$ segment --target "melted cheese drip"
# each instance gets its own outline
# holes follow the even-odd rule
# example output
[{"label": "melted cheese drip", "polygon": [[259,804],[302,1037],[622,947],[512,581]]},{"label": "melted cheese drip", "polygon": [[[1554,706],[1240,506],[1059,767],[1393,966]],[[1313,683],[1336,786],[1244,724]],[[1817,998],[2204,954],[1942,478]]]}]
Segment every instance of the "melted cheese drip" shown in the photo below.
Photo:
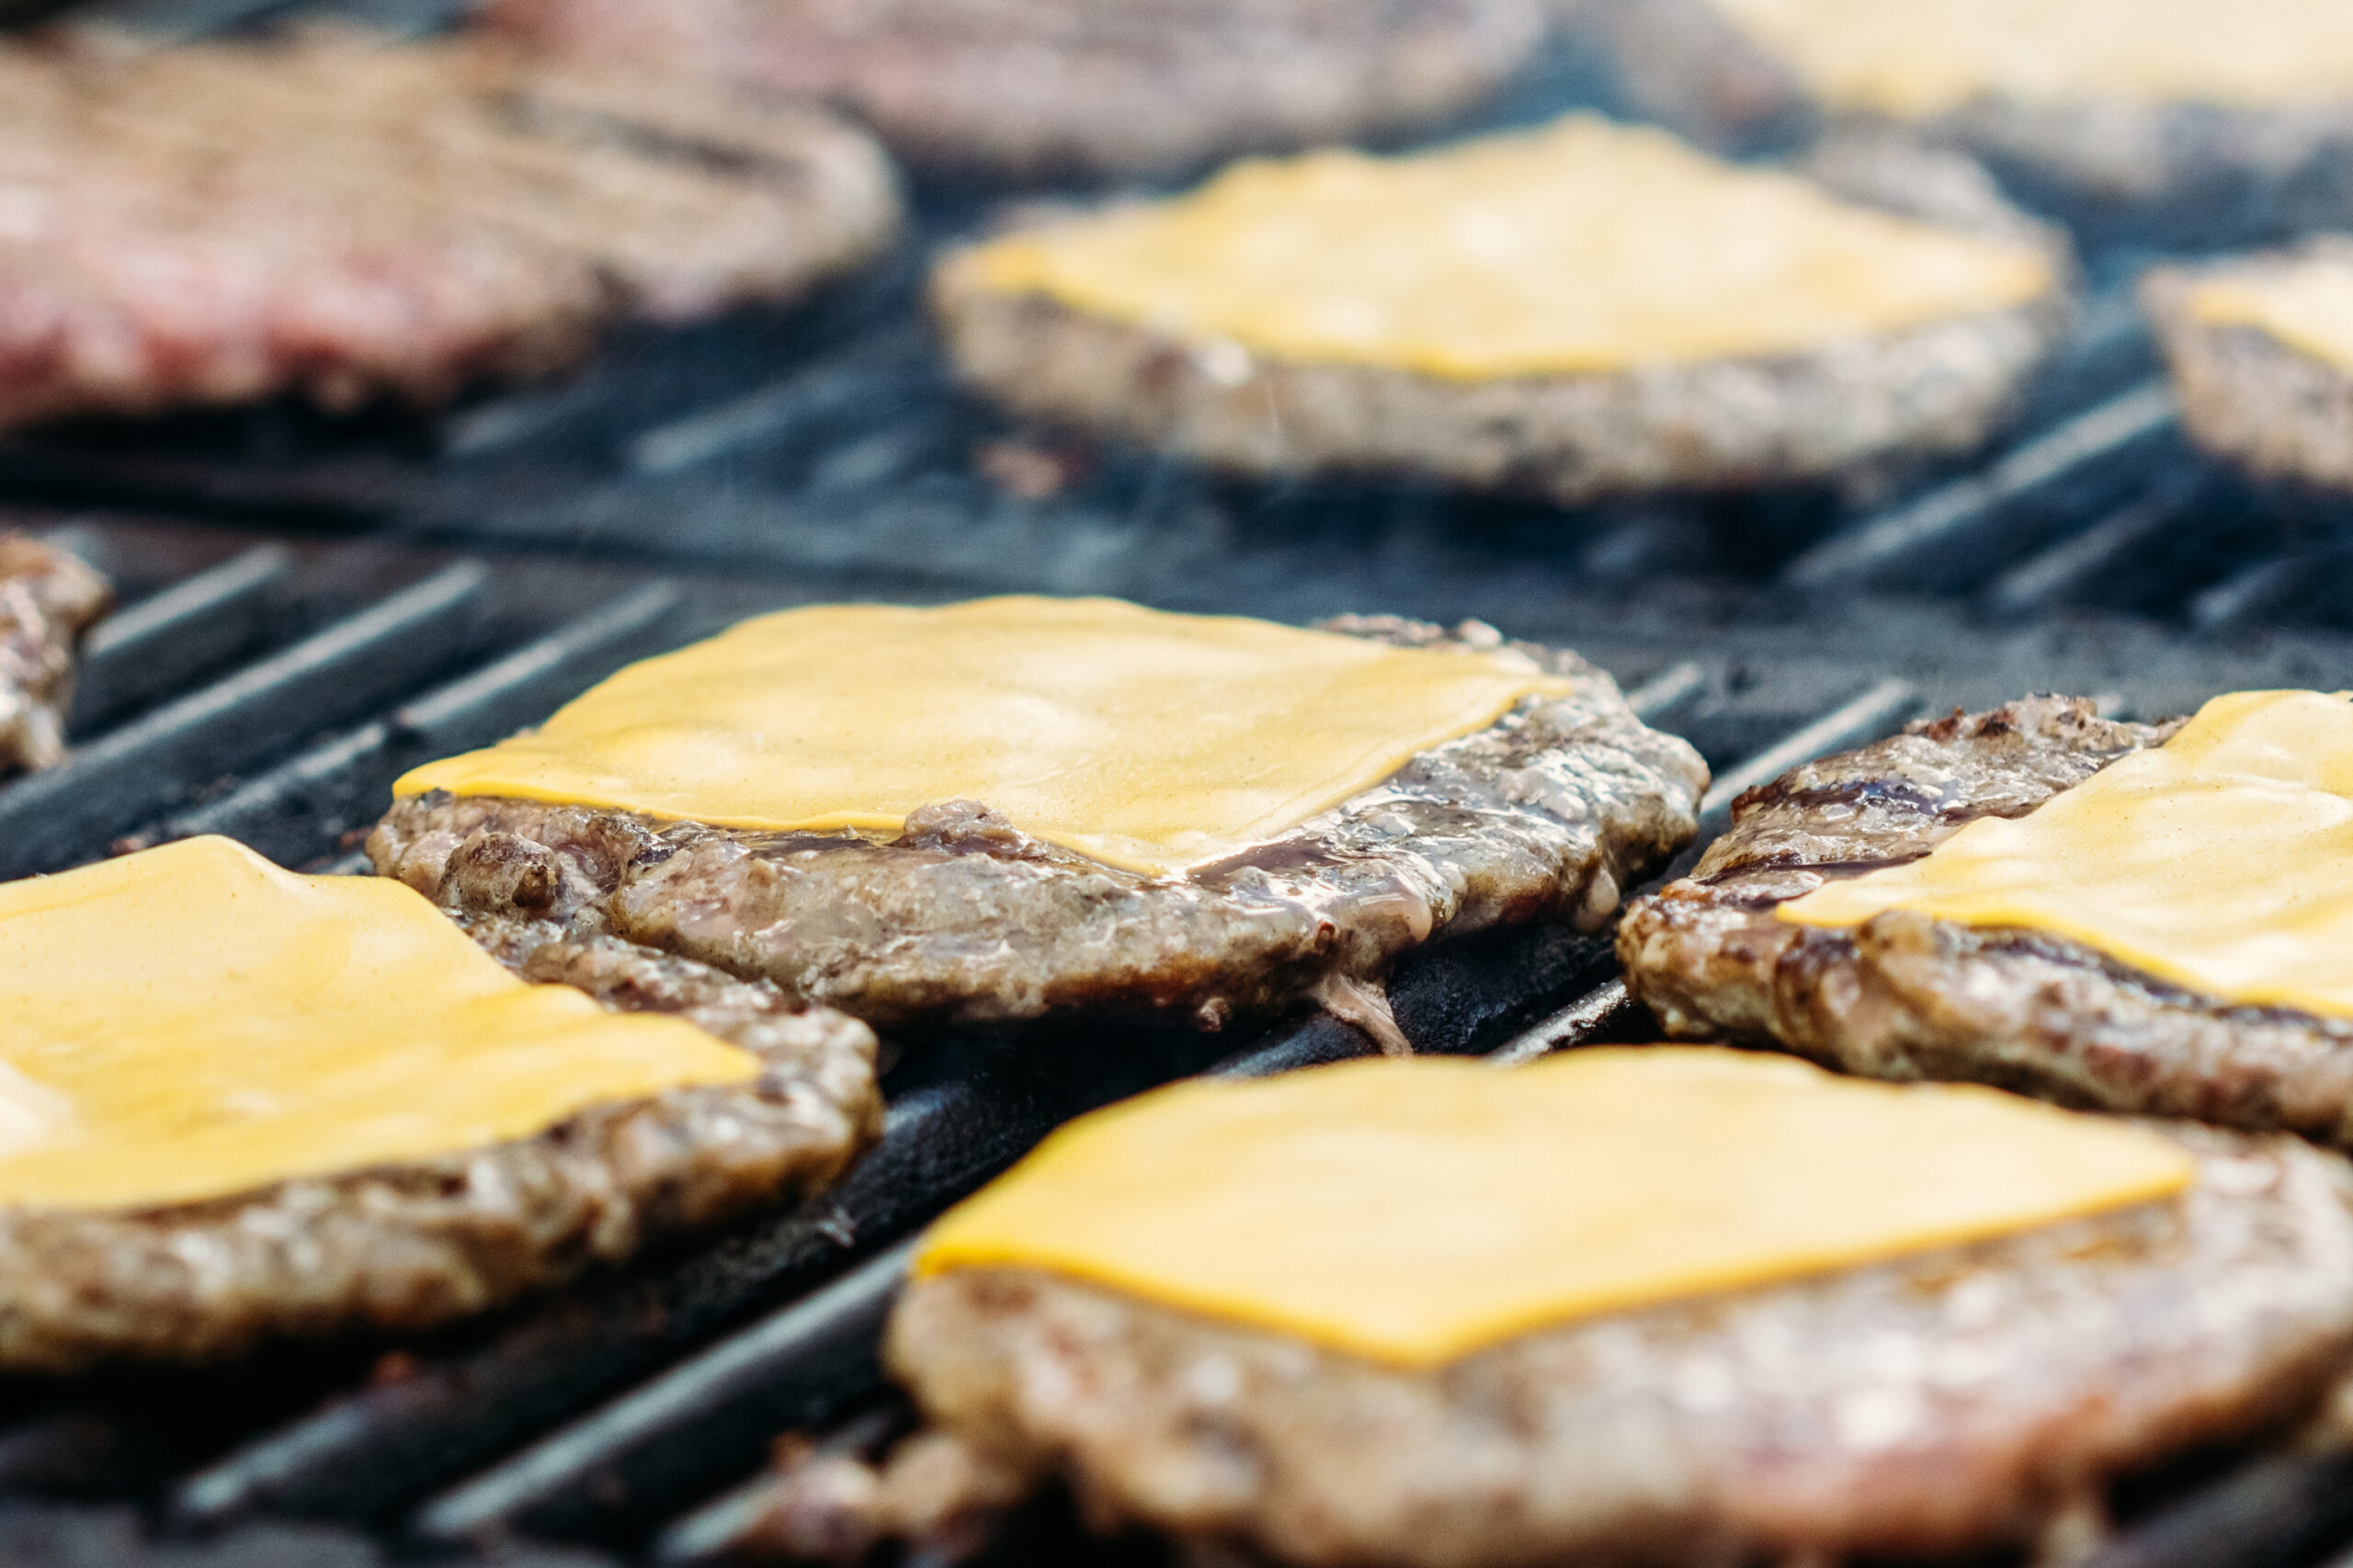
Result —
[{"label": "melted cheese drip", "polygon": [[1160,875],[1211,860],[1272,837],[1381,781],[1420,751],[1489,725],[1525,697],[1573,689],[1518,653],[1412,650],[1243,619],[1170,615],[1108,599],[1062,600],[1011,597],[929,608],[828,605],[754,619],[706,642],[630,667],[562,710],[538,732],[411,772],[395,786],[404,796],[433,790],[614,808],[728,827],[764,830],[899,830],[914,809],[960,798],[990,805],[1024,832],[1109,864]]},{"label": "melted cheese drip", "polygon": [[200,837],[60,875],[0,885],[0,1204],[87,1209],[175,1204],[251,1190],[282,1180],[455,1154],[540,1132],[585,1108],[693,1085],[745,1083],[757,1075],[757,1060],[675,1018],[610,1014],[571,987],[527,985],[507,973],[424,898],[391,880],[294,876],[227,839]]},{"label": "melted cheese drip", "polygon": [[1787,59],[1817,97],[1833,107],[1924,119],[1992,96],[2048,104],[2106,100],[2142,103],[2189,102],[2257,108],[2353,95],[2353,8],[2337,0],[1715,0],[1764,46]]},{"label": "melted cheese drip", "polygon": [[1645,363],[1789,352],[2018,304],[2050,290],[2054,276],[2040,253],[1848,205],[1791,174],[1720,163],[1660,132],[1574,115],[1549,128],[1392,159],[1337,150],[1237,165],[1189,196],[1127,206],[992,241],[949,262],[995,291],[1042,293],[1070,307],[1205,347],[1230,346],[1290,360],[1400,367],[1458,380],[1615,369]]},{"label": "melted cheese drip", "polygon": [[2246,692],[2212,699],[2165,746],[2128,756],[2018,819],[1972,822],[1922,859],[1825,886],[1779,909],[1780,919],[1822,926],[1850,927],[1890,909],[1908,909],[1974,926],[2024,927],[2065,936],[2166,981],[2232,1002],[2290,1006],[2318,1014],[2353,1017],[2353,701],[2312,691]]},{"label": "melted cheese drip", "polygon": [[2193,1168],[2179,1146],[2142,1130],[1973,1087],[1897,1086],[1838,1078],[1787,1057],[1666,1047],[1574,1051],[1513,1072],[1445,1059],[1362,1062],[1251,1083],[1200,1081],[1149,1094],[1059,1131],[1005,1177],[946,1216],[921,1243],[918,1276],[963,1267],[1032,1267],[1400,1365],[1438,1365],[1516,1335],[1580,1317],[1816,1273],[2165,1198],[2187,1187]]},{"label": "melted cheese drip", "polygon": [[2340,257],[2309,257],[2275,267],[2238,268],[2200,280],[2190,288],[2186,303],[2191,317],[2209,325],[2254,327],[2290,347],[2339,367],[2353,370],[2353,264]]}]

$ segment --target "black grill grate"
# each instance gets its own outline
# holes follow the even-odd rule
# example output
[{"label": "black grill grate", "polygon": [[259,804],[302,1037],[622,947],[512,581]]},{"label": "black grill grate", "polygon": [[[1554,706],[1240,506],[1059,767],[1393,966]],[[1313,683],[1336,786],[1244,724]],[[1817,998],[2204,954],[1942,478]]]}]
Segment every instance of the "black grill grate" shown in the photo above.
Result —
[{"label": "black grill grate", "polygon": [[[1997,452],[1876,489],[1559,510],[1406,484],[1238,486],[1132,451],[1087,455],[1006,424],[954,392],[916,309],[925,245],[987,222],[988,192],[922,191],[923,242],[801,312],[756,312],[688,331],[624,330],[577,380],[476,402],[442,418],[325,421],[293,408],[0,439],[0,493],[97,513],[23,512],[117,576],[129,603],[92,641],[66,768],[0,790],[0,876],[50,870],[169,835],[226,832],[295,867],[345,869],[399,772],[527,724],[614,668],[761,609],[832,597],[934,598],[988,589],[1118,593],[1156,605],[1302,620],[1357,609],[1492,620],[1514,634],[1576,645],[1620,676],[1650,718],[1693,739],[1717,770],[1709,830],[1741,789],[1926,711],[2061,687],[2141,717],[2182,710],[2224,688],[2347,685],[2353,643],[2329,591],[2348,540],[2336,508],[2240,483],[2185,448],[2129,288],[2138,256],[2095,256],[2083,326]],[[122,1515],[26,1514],[0,1502],[0,1553],[35,1562],[362,1562],[444,1542],[551,1534],[619,1556],[696,1560],[725,1547],[756,1502],[740,1488],[776,1431],[802,1424],[870,1443],[886,1428],[871,1348],[905,1235],[1079,1109],[1189,1071],[1278,1072],[1366,1050],[1352,1028],[1321,1017],[1256,1040],[1136,1040],[928,1042],[892,1069],[886,1140],[839,1189],[809,1205],[477,1325],[397,1346],[295,1346],[216,1371],[0,1384],[0,1495],[132,1507],[176,1546],[153,1547]],[[1401,1026],[1423,1048],[1518,1060],[1577,1040],[1637,1030],[1600,943],[1541,931],[1439,949],[1405,966],[1392,990]],[[2306,1562],[2353,1529],[2342,1460],[2261,1460],[2122,1538],[2106,1568]],[[275,0],[107,0],[87,11],[187,35],[292,8]],[[1488,120],[1526,120],[1608,95],[1587,63],[1563,53],[1533,74]],[[326,8],[424,31],[457,9],[443,0],[356,0]],[[1008,453],[1067,482],[1025,496],[989,477]],[[263,1515],[332,1521],[333,1537],[248,1529]]]},{"label": "black grill grate", "polygon": [[[339,1520],[390,1543],[550,1533],[625,1554],[701,1550],[749,1505],[730,1497],[777,1431],[861,1410],[875,1390],[871,1331],[893,1278],[893,1244],[1075,1111],[1243,1050],[1224,1071],[1277,1071],[1367,1050],[1352,1028],[1321,1017],[1254,1042],[1133,1037],[1109,1053],[1086,1040],[931,1041],[892,1070],[886,1142],[843,1187],[819,1201],[474,1327],[396,1346],[286,1349],[222,1371],[0,1386],[0,1494],[131,1500],[176,1530],[216,1530],[256,1515]],[[855,574],[650,577],[619,563],[411,549],[381,541],[273,540],[233,528],[101,516],[26,517],[124,574],[131,600],[94,648],[74,757],[65,771],[0,790],[17,869],[63,865],[176,833],[227,830],[294,866],[344,867],[397,773],[420,758],[484,741],[530,721],[612,668],[763,608],[844,596],[938,597],[942,584]],[[1162,595],[1163,600],[1299,619],[1356,608],[1448,617],[1480,608],[1513,631],[1584,646],[1620,674],[1647,715],[1693,738],[1719,770],[1707,807],[1712,828],[1736,791],[1808,756],[1865,739],[1927,708],[1990,701],[2031,685],[2094,691],[2115,710],[2155,714],[2234,686],[2343,681],[2353,643],[2315,633],[2248,649],[2200,648],[2123,619],[1993,629],[1913,601],[1857,597],[1836,626],[1792,606],[1776,619],[1755,589],[1691,590],[1682,602],[1567,595],[1513,577],[1406,582],[1302,556],[1290,574]],[[1461,943],[1410,962],[1393,988],[1401,1026],[1424,1049],[1525,1056],[1642,1020],[1627,1017],[1602,944],[1552,930]]]}]

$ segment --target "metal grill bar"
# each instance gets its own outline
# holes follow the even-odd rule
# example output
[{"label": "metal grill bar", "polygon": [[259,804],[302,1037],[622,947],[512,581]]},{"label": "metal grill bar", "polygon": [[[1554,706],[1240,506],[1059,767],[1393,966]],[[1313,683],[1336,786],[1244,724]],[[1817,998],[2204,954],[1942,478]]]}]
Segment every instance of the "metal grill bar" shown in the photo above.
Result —
[{"label": "metal grill bar", "polygon": [[369,824],[380,815],[392,781],[409,767],[438,756],[489,744],[539,719],[575,693],[665,641],[662,630],[680,605],[681,592],[674,584],[654,584],[394,712],[392,716],[317,745],[216,801],[171,820],[158,835],[166,839],[218,833],[239,838],[266,854],[297,866],[310,858],[319,842]]},{"label": "metal grill bar", "polygon": [[276,596],[287,579],[292,558],[282,546],[260,545],[103,620],[85,642],[71,727],[83,733],[161,697],[226,663],[260,642]]},{"label": "metal grill bar", "polygon": [[1717,777],[1701,802],[1699,847],[1727,826],[1733,803],[1745,790],[1763,785],[1806,761],[1858,744],[1882,733],[1917,710],[1920,698],[1910,683],[1888,678],[1879,682],[1838,708]]},{"label": "metal grill bar", "polygon": [[631,472],[652,478],[676,473],[756,443],[768,449],[789,443],[820,426],[871,418],[876,410],[890,410],[908,400],[911,390],[934,391],[938,374],[927,367],[923,335],[913,323],[890,331],[714,408],[690,413],[631,438],[621,450]]},{"label": "metal grill bar", "polygon": [[2070,421],[1999,460],[1982,473],[1963,478],[1815,546],[1789,563],[1781,577],[1790,586],[1818,590],[1915,583],[1961,565],[1983,566],[1995,533],[2028,501],[2062,481],[2078,488],[2102,471],[2120,482],[2141,465],[2152,445],[2174,435],[2177,416],[2171,388],[2161,381],[2143,385]]},{"label": "metal grill bar", "polygon": [[916,1244],[909,1239],[802,1301],[701,1353],[645,1387],[537,1445],[506,1464],[429,1504],[414,1521],[416,1532],[429,1540],[465,1540],[517,1523],[563,1531],[593,1493],[638,1498],[675,1492],[676,1481],[662,1474],[664,1456],[677,1453],[676,1438],[691,1431],[696,1460],[706,1462],[714,1447],[756,1456],[776,1432],[821,1419],[880,1386],[882,1375],[876,1350],[884,1319],[898,1292]]},{"label": "metal grill bar", "polygon": [[1984,598],[1989,611],[2005,619],[2020,619],[2044,615],[2082,596],[2088,586],[2112,574],[2123,562],[2145,552],[2178,520],[2178,499],[2145,498],[2119,508],[2084,531],[2019,562],[1994,580]]},{"label": "metal grill bar", "polygon": [[1518,1065],[1585,1041],[1633,1011],[1634,1002],[1623,980],[1614,979],[1518,1035],[1488,1058],[1498,1066]]},{"label": "metal grill bar", "polygon": [[2307,593],[2326,570],[2321,562],[2304,554],[2290,554],[2261,561],[2245,567],[2191,597],[2186,608],[2191,625],[2203,632],[2221,634],[2245,630],[2275,619],[2277,612]]},{"label": "metal grill bar", "polygon": [[488,574],[472,562],[451,566],[372,608],[78,750],[63,766],[0,790],[0,878],[59,869],[86,857],[88,846],[147,822],[212,780],[339,720],[379,705],[463,655]]},{"label": "metal grill bar", "polygon": [[2342,1542],[2353,1527],[2353,1453],[2286,1456],[2256,1461],[2236,1474],[2181,1502],[2081,1560],[2081,1568],[2207,1568],[2225,1562],[2244,1568],[2283,1568]]}]

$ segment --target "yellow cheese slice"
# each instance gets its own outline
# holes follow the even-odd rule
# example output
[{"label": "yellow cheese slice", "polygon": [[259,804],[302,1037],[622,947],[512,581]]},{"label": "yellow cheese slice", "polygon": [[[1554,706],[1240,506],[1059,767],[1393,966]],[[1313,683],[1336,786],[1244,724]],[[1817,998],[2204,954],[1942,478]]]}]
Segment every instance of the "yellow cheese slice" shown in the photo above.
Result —
[{"label": "yellow cheese slice", "polygon": [[1877,111],[1902,118],[1929,117],[1990,96],[2050,105],[2075,102],[2194,103],[2256,108],[2332,99],[2353,93],[2353,10],[2337,0],[1714,0],[1758,42],[1789,62],[1817,97],[1835,108]]},{"label": "yellow cheese slice", "polygon": [[690,1085],[744,1084],[757,1075],[757,1059],[675,1018],[610,1014],[571,987],[528,985],[511,976],[419,894],[389,879],[294,876],[225,838],[198,838],[59,875],[0,885],[0,1204],[81,1209],[162,1206],[248,1191],[282,1180],[449,1155],[537,1133],[583,1108]]},{"label": "yellow cheese slice", "polygon": [[2017,304],[2050,290],[2054,276],[2040,253],[1849,205],[1792,174],[1715,161],[1661,131],[1576,115],[1535,131],[1489,137],[1409,156],[1382,158],[1343,150],[1236,165],[1194,193],[1168,201],[1130,205],[1014,234],[965,252],[947,264],[995,291],[1041,293],[1071,308],[1207,347],[1228,346],[1291,361],[1396,367],[1459,380],[1613,370],[1648,363],[1793,352]]},{"label": "yellow cheese slice", "polygon": [[1172,615],[1113,600],[1009,597],[927,608],[864,605],[821,606],[755,619],[701,644],[631,666],[567,706],[536,733],[412,771],[394,787],[404,797],[431,790],[597,806],[751,830],[898,830],[919,806],[964,798],[995,808],[1024,832],[1112,865],[1159,875],[1215,859],[1279,834],[1381,781],[1420,751],[1489,725],[1525,697],[1573,689],[1518,653],[1407,649],[1244,619]]},{"label": "yellow cheese slice", "polygon": [[2353,261],[2340,256],[2313,256],[2279,266],[2235,269],[2201,279],[2189,287],[2185,307],[2193,319],[2210,325],[2253,327],[2289,346],[2343,369],[2353,369]]},{"label": "yellow cheese slice", "polygon": [[1254,1083],[1196,1082],[1149,1094],[1058,1131],[1005,1177],[941,1219],[920,1244],[918,1277],[967,1267],[1034,1267],[1402,1366],[1441,1364],[1510,1336],[1581,1317],[1813,1274],[2169,1197],[2188,1185],[2194,1168],[2177,1144],[2139,1129],[1974,1087],[1897,1086],[1836,1077],[1792,1059],[1725,1051],[1658,1047],[1574,1051],[1511,1072],[1444,1058],[1348,1063]]},{"label": "yellow cheese slice", "polygon": [[1836,882],[1779,907],[1779,919],[1821,926],[1851,927],[1888,909],[1909,909],[1973,926],[2018,926],[2065,936],[2169,982],[2233,1002],[2285,1006],[2330,1016],[2353,1017],[2353,700],[2313,691],[2261,691],[2215,698],[2165,746],[2128,756],[2020,818],[1973,821],[1921,859]]}]

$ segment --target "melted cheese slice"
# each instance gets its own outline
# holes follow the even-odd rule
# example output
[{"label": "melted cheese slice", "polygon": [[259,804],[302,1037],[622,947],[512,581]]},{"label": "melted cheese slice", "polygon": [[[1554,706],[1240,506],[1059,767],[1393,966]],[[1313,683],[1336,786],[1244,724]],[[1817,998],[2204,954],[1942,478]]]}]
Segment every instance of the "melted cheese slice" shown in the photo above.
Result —
[{"label": "melted cheese slice", "polygon": [[2271,690],[2215,698],[2165,746],[2128,756],[2020,818],[1972,822],[1922,859],[1827,885],[1779,909],[1779,919],[1822,926],[1850,927],[1889,909],[1908,909],[1974,926],[2026,927],[2067,937],[2169,982],[2236,1003],[2286,1006],[2318,1014],[2353,1017],[2353,701],[2315,692]]},{"label": "melted cheese slice", "polygon": [[87,1209],[175,1204],[251,1190],[282,1180],[455,1154],[536,1133],[596,1103],[636,1099],[687,1085],[744,1084],[757,1075],[757,1060],[675,1018],[609,1014],[579,991],[517,981],[419,894],[388,879],[294,876],[225,838],[199,838],[59,875],[0,885],[0,1204]]},{"label": "melted cheese slice", "polygon": [[1146,1095],[1059,1131],[1006,1176],[943,1218],[920,1244],[918,1276],[967,1267],[1035,1267],[1395,1364],[1437,1365],[1522,1333],[1592,1314],[1813,1274],[2160,1199],[2183,1190],[2194,1171],[2179,1146],[2137,1128],[1973,1087],[1892,1085],[1836,1077],[1789,1057],[1662,1047],[1578,1051],[1511,1072],[1448,1059],[1359,1062],[1252,1083],[1199,1081]]},{"label": "melted cheese slice", "polygon": [[2343,369],[2353,369],[2353,263],[2341,256],[2312,256],[2279,265],[2232,269],[2195,282],[2186,295],[2186,308],[2192,318],[2209,325],[2253,327],[2289,346]]},{"label": "melted cheese slice", "polygon": [[1793,175],[1715,161],[1662,132],[1578,115],[1541,129],[1392,159],[1337,150],[1236,165],[1194,193],[1170,201],[1126,206],[1008,236],[967,251],[949,263],[989,290],[1041,293],[1071,308],[1209,348],[1242,349],[1290,360],[1395,367],[1461,380],[1617,369],[1647,363],[1790,352],[2017,304],[2050,290],[2054,275],[2040,254],[1847,204]]},{"label": "melted cheese slice", "polygon": [[2141,103],[2187,102],[2259,108],[2353,95],[2353,8],[2337,0],[1714,0],[1763,46],[1788,61],[1815,95],[1833,107],[1916,118],[1937,115],[1991,96],[2047,104],[2105,100]]},{"label": "melted cheese slice", "polygon": [[795,609],[748,621],[710,641],[631,666],[565,707],[538,732],[411,772],[394,787],[404,796],[432,790],[590,805],[751,830],[899,830],[914,809],[954,799],[983,801],[1027,833],[1109,864],[1154,874],[1176,872],[1275,836],[1385,778],[1420,751],[1489,725],[1525,697],[1573,689],[1518,653],[1413,650],[1244,619],[1171,615],[1113,600],[1011,597],[926,608],[858,605]]}]

